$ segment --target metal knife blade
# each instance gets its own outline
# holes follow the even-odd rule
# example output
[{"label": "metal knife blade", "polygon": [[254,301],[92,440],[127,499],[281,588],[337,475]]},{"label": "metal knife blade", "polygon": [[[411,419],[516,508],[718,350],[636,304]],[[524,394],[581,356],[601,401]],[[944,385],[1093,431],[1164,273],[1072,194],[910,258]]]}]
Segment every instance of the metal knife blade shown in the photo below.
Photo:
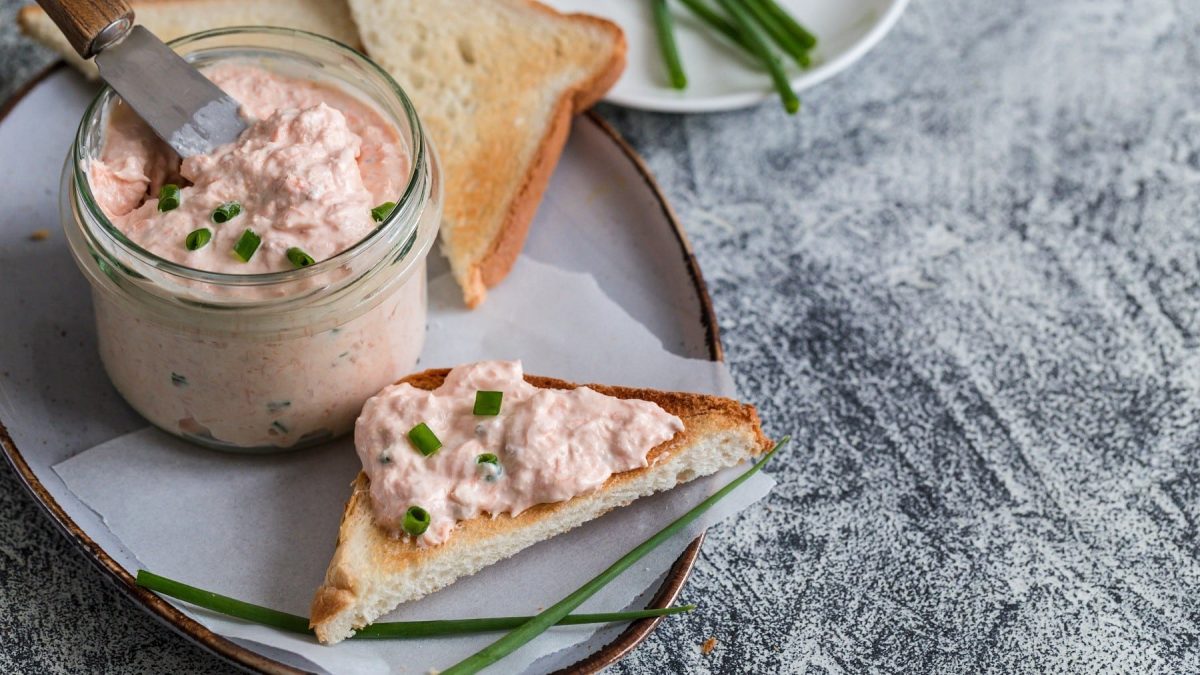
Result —
[{"label": "metal knife blade", "polygon": [[239,113],[239,104],[141,25],[133,27],[119,42],[105,46],[95,57],[100,74],[146,123],[182,157],[207,153],[216,147],[236,140],[247,125]]}]

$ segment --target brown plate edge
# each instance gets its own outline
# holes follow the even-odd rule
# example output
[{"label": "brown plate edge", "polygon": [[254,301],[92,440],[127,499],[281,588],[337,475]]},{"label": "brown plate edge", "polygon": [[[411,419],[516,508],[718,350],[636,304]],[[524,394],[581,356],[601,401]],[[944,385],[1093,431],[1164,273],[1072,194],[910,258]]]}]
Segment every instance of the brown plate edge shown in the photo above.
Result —
[{"label": "brown plate edge", "polygon": [[[215,654],[235,664],[266,673],[291,675],[306,672],[257,653],[213,632],[154,593],[137,586],[134,578],[79,527],[41,483],[17,448],[2,421],[0,421],[0,448],[28,492],[47,513],[56,526],[121,590],[167,626]],[[592,110],[584,115],[613,141],[631,162],[647,186],[651,189],[676,236],[699,301],[710,360],[721,361],[724,355],[715,314],[707,288],[690,244],[675,214],[643,160],[615,129]],[[561,675],[583,675],[597,672],[619,660],[648,637],[664,617],[636,620],[613,641],[591,655],[557,673]],[[674,602],[691,572],[705,536],[702,532],[684,551],[672,566],[649,607],[662,608]],[[60,61],[43,69],[0,105],[0,122],[39,84],[67,65]]]}]

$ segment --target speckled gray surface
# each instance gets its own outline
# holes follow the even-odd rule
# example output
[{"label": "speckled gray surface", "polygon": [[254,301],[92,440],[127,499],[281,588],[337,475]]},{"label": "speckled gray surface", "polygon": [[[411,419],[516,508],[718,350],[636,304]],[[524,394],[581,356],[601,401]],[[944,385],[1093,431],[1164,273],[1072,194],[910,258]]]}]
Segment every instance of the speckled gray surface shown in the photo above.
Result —
[{"label": "speckled gray surface", "polygon": [[[1200,37],[1200,4],[1191,0],[917,0],[883,44],[851,71],[807,94],[803,115],[787,121],[772,104],[744,112],[684,118],[604,108],[603,112],[647,159],[689,230],[716,305],[731,368],[744,397],[759,404],[770,433],[794,432],[798,442],[770,469],[781,483],[764,507],[713,531],[684,597],[701,610],[665,625],[614,672],[1195,672],[1200,669]],[[0,672],[218,672],[229,667],[172,635],[120,598],[69,548],[5,470],[0,472]],[[17,38],[7,21],[0,22],[0,96],[11,92],[48,57]],[[709,636],[719,643],[707,656],[698,647]],[[19,3],[0,0],[5,17]]]}]

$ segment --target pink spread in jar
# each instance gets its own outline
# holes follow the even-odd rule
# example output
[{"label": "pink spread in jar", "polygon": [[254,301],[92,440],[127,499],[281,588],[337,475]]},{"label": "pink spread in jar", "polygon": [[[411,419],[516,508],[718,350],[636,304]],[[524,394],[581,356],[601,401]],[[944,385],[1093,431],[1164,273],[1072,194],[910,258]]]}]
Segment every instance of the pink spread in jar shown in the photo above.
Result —
[{"label": "pink spread in jar", "polygon": [[[517,514],[537,504],[559,502],[597,490],[611,475],[647,466],[647,453],[683,429],[683,422],[651,401],[613,398],[586,387],[562,390],[537,388],[524,380],[521,362],[489,361],[455,367],[437,389],[428,391],[403,383],[388,387],[366,402],[355,427],[355,445],[370,483],[371,499],[377,522],[401,535],[406,512],[414,505],[429,513],[429,525],[416,541],[425,546],[445,542],[458,522],[484,514]],[[409,431],[422,422],[441,440],[441,448],[426,457],[408,438]],[[503,393],[500,412],[492,417],[473,414],[478,391],[495,391]],[[486,455],[494,455],[497,462],[479,461]]]}]

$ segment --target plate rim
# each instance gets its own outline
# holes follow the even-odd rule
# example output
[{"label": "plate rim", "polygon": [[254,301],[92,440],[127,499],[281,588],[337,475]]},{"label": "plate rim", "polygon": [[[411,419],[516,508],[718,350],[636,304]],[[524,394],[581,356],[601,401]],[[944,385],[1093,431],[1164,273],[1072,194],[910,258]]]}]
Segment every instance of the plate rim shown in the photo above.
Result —
[{"label": "plate rim", "polygon": [[[659,96],[626,96],[609,94],[604,98],[604,102],[623,107],[647,111],[670,113],[699,113],[720,112],[745,109],[759,104],[777,96],[773,88],[767,88],[759,91],[746,91],[694,99]],[[789,81],[798,93],[813,87],[841,73],[868,53],[891,31],[909,4],[910,0],[891,0],[887,9],[862,38],[832,60],[802,72]]]},{"label": "plate rim", "polygon": [[[15,444],[4,423],[0,419],[0,450],[22,485],[40,510],[84,557],[102,573],[101,577],[160,623],[200,647],[232,664],[263,673],[293,675],[307,672],[263,655],[207,628],[153,592],[137,586],[133,577],[77,524],[43,485]],[[595,125],[599,131],[615,144],[653,194],[679,245],[692,284],[700,304],[700,319],[705,332],[708,358],[713,361],[724,361],[724,353],[715,312],[694,251],[673,209],[643,159],[615,129],[594,111],[589,110],[580,117]],[[660,616],[641,619],[630,623],[614,640],[579,661],[555,672],[560,675],[589,675],[617,662],[647,638],[664,618]],[[702,531],[676,559],[648,607],[661,608],[674,602],[690,575],[705,537]],[[0,104],[0,124],[39,85],[69,65],[60,60],[43,68]]]}]

